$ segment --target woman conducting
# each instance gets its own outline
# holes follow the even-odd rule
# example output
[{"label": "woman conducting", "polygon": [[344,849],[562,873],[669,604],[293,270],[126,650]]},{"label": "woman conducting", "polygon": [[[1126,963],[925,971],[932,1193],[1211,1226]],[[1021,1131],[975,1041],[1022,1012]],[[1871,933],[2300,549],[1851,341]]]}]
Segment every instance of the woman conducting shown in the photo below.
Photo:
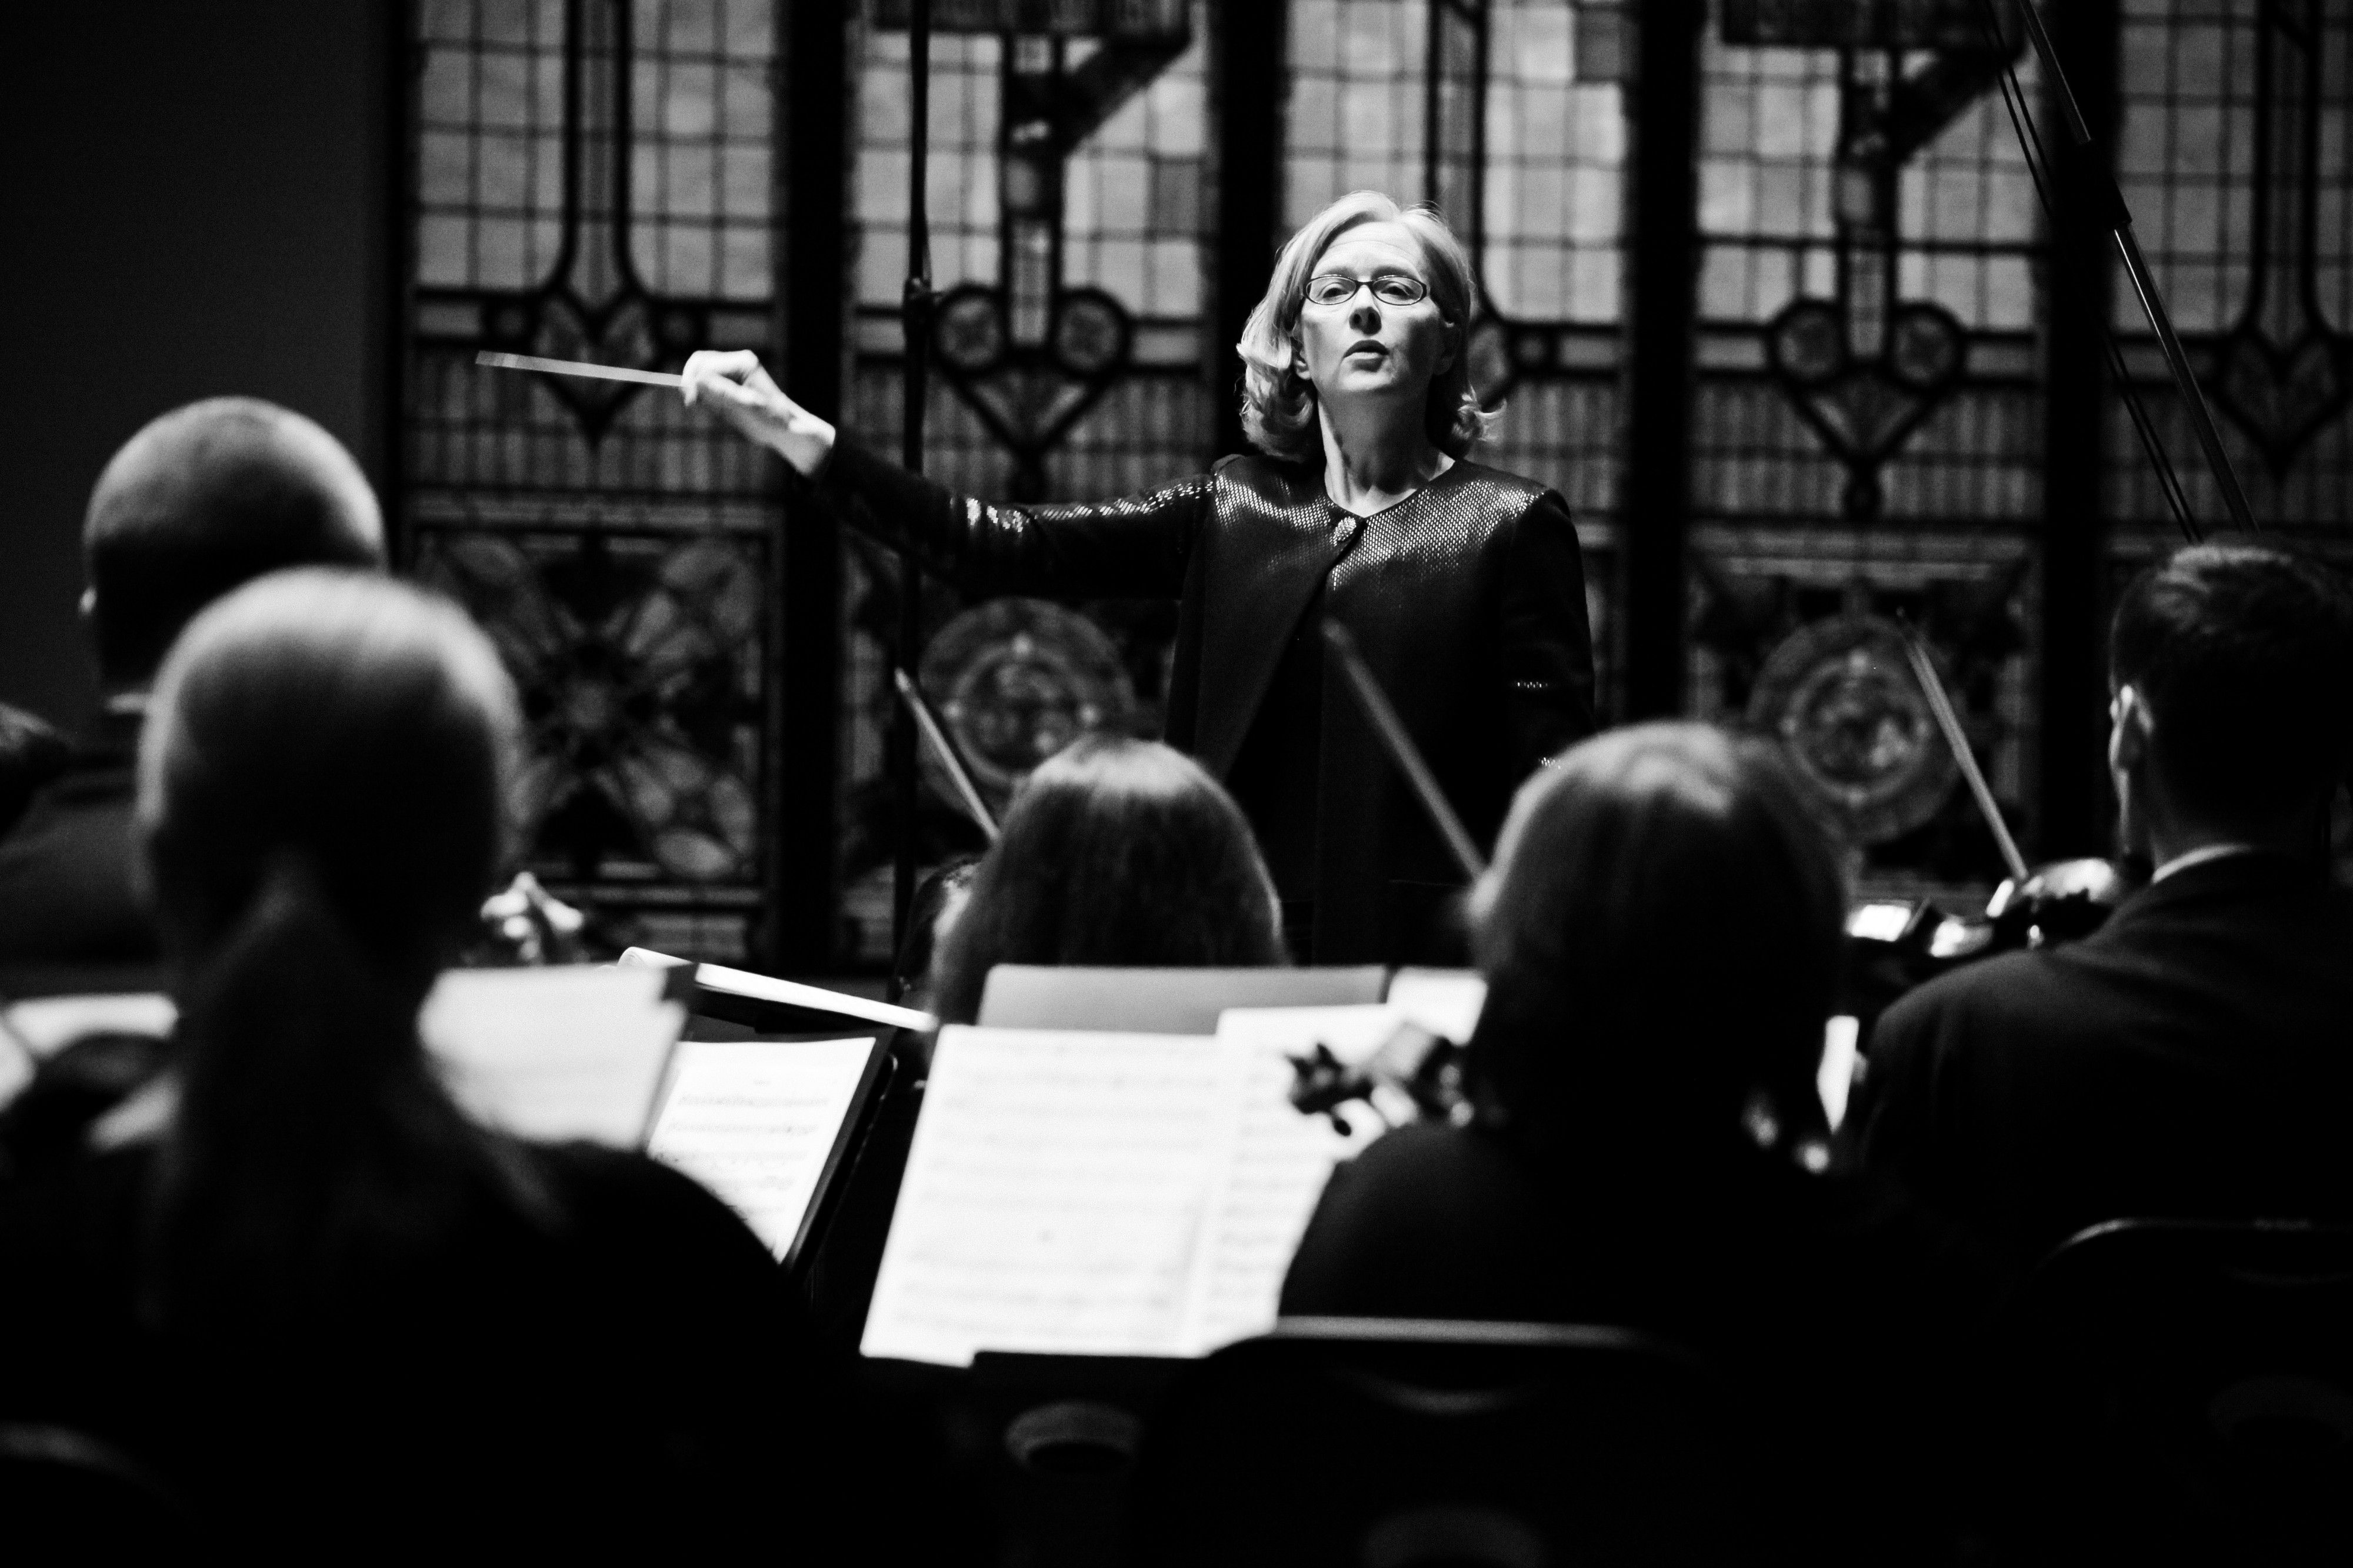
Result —
[{"label": "woman conducting", "polygon": [[871,455],[784,395],[749,352],[696,353],[685,365],[684,399],[707,404],[808,479],[835,513],[973,594],[1178,597],[1180,615],[1166,735],[1231,791],[1257,833],[1282,901],[1285,932],[1299,957],[1326,963],[1429,957],[1444,945],[1441,910],[1460,878],[1324,660],[1318,624],[1327,616],[1349,628],[1472,835],[1490,842],[1519,781],[1593,727],[1592,660],[1577,536],[1557,492],[1467,459],[1487,423],[1468,377],[1463,339],[1472,302],[1468,258],[1437,213],[1363,191],[1335,201],[1289,239],[1242,336],[1244,428],[1259,452],[1224,458],[1209,472],[1120,500],[1011,508],[958,496]]}]

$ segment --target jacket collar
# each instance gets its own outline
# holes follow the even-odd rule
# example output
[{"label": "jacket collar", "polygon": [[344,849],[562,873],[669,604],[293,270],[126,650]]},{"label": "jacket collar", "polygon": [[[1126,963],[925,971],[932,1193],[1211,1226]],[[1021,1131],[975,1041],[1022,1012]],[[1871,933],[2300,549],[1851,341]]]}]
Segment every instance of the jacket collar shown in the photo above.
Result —
[{"label": "jacket collar", "polygon": [[1231,510],[1222,528],[1206,588],[1196,757],[1216,778],[1224,779],[1235,760],[1301,616],[1328,574],[1363,534],[1363,521],[1338,510],[1324,495],[1318,474],[1302,466],[1262,461],[1230,465],[1226,473],[1248,499]]},{"label": "jacket collar", "polygon": [[1194,757],[1221,782],[1234,763],[1300,619],[1328,575],[1379,520],[1411,507],[1437,491],[1492,472],[1460,458],[1434,479],[1380,511],[1361,518],[1342,510],[1324,492],[1320,466],[1255,458],[1221,464],[1219,474],[1247,498],[1227,513],[1207,590]]},{"label": "jacket collar", "polygon": [[2128,897],[2092,941],[2098,942],[2121,930],[2180,910],[2196,906],[2316,894],[2326,887],[2326,879],[2309,858],[2260,850],[2221,857],[2183,867],[2159,882],[2154,882]]}]

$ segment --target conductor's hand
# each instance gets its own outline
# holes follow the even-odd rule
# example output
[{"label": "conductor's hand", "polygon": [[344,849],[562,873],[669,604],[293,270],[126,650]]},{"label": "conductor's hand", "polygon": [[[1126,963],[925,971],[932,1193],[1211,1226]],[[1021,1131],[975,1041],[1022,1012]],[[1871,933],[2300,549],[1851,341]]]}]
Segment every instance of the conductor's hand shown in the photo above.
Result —
[{"label": "conductor's hand", "polygon": [[688,405],[701,405],[714,409],[749,440],[775,450],[804,476],[814,475],[830,453],[836,439],[835,426],[797,405],[777,387],[752,351],[697,351],[683,366],[682,399]]}]

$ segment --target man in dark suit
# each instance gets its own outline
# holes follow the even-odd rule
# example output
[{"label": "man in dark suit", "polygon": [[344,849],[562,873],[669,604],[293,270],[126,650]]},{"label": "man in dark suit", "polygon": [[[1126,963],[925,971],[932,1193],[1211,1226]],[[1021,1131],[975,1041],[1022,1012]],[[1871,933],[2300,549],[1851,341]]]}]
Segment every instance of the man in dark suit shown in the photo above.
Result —
[{"label": "man in dark suit", "polygon": [[132,882],[132,834],[135,754],[148,688],[164,654],[188,621],[209,602],[255,576],[294,564],[331,564],[381,570],[385,558],[377,500],[356,463],[334,437],[305,417],[256,399],[219,398],[189,405],[150,422],[109,463],[92,494],[83,531],[88,582],[81,606],[98,664],[103,701],[63,773],[49,782],[0,840],[0,994],[157,988],[157,941]]},{"label": "man in dark suit", "polygon": [[2328,885],[2318,827],[2353,749],[2353,589],[2327,567],[2263,545],[2233,542],[2187,548],[2143,574],[2125,594],[2111,631],[2112,770],[2125,844],[2155,865],[2155,878],[2088,941],[1995,959],[1921,987],[1883,1016],[1842,1135],[1864,1166],[1890,1173],[2026,1268],[2081,1227],[2116,1216],[2353,1216],[2353,892]]}]

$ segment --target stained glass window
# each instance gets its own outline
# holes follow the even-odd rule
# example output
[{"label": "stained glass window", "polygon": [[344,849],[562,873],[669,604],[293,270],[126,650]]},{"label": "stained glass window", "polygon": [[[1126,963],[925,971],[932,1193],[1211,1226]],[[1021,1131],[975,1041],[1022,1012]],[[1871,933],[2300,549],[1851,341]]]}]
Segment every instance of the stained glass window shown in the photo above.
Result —
[{"label": "stained glass window", "polygon": [[1989,881],[2000,872],[1989,837],[1976,820],[1901,658],[1904,625],[1926,634],[2005,809],[2022,819],[2035,796],[2032,647],[2042,431],[2035,263],[2042,226],[2035,195],[1994,85],[2010,48],[1935,14],[1826,5],[1767,6],[1722,0],[1702,41],[1698,377],[1693,417],[1696,628],[1688,666],[1689,708],[1778,731],[1863,852],[1866,882],[1894,892]]},{"label": "stained glass window", "polygon": [[1289,18],[1291,80],[1284,154],[1283,212],[1286,228],[1294,228],[1337,196],[1356,189],[1379,189],[1409,200],[1423,195],[1425,60],[1428,30],[1426,0],[1293,0]]},{"label": "stained glass window", "polygon": [[770,732],[765,718],[775,501],[758,453],[651,388],[486,372],[471,362],[482,347],[667,368],[700,346],[770,348],[774,16],[762,0],[438,0],[417,8],[413,303],[406,368],[401,552],[414,574],[461,600],[493,635],[522,691],[532,754],[512,808],[527,860],[560,894],[591,909],[602,938],[740,963],[755,952],[769,834]]},{"label": "stained glass window", "polygon": [[1380,189],[1401,202],[1435,201],[1471,251],[1482,299],[1470,337],[1474,384],[1503,419],[1477,458],[1557,487],[1577,518],[1588,559],[1588,601],[1605,712],[1614,705],[1615,557],[1620,431],[1618,417],[1626,135],[1622,88],[1583,58],[1575,9],[1546,0],[1293,0],[1291,17],[1283,213],[1293,226],[1351,189]]},{"label": "stained glass window", "polygon": [[[631,933],[723,956],[754,941],[777,736],[766,720],[776,500],[757,454],[660,395],[475,371],[482,346],[669,366],[700,345],[775,348],[779,220],[774,0],[427,0],[415,9],[413,303],[404,378],[403,553],[492,625],[531,700],[536,760],[517,814],[542,871]],[[1983,0],[1712,0],[1699,44],[1686,708],[1782,730],[1857,834],[1872,886],[1950,889],[1989,879],[1992,856],[1887,660],[1905,624],[1926,636],[2001,799],[2031,840],[2040,779],[2038,629],[2099,608],[2042,605],[2048,376],[2044,224],[1994,82],[2008,58],[2051,135],[2057,119],[2013,21],[1989,36]],[[1210,282],[1274,236],[1217,233],[1221,182],[1261,180],[1285,228],[1356,187],[1439,202],[1472,252],[1479,289],[1469,342],[1476,384],[1504,417],[1481,458],[1560,488],[1586,543],[1606,717],[1615,710],[1626,489],[1630,117],[1642,8],[1615,0],[1287,0],[1282,132],[1262,167],[1219,169],[1219,7],[1194,0],[934,0],[927,202],[938,317],[923,445],[932,475],[992,500],[1113,495],[1193,470],[1217,456]],[[2322,0],[2120,0],[2116,161],[2124,193],[2259,511],[2332,542],[2353,508],[2353,16]],[[889,454],[900,448],[901,292],[908,264],[908,0],[863,0],[843,42],[850,77],[848,435]],[[978,604],[924,582],[925,679],[968,684],[1015,648],[1048,647],[1095,710],[1143,734],[1158,726],[1173,611],[1156,604]],[[900,580],[894,559],[846,537],[839,849],[856,956],[881,955],[895,834],[881,766]],[[2111,409],[2105,487],[2117,572],[2170,534],[2146,459]],[[2137,312],[2119,289],[2114,323],[2202,516],[2222,517]],[[975,842],[944,799],[921,822],[926,861]]]},{"label": "stained glass window", "polygon": [[[2353,518],[2353,435],[2346,416],[2353,388],[2353,14],[2320,0],[2125,0],[2119,37],[2122,110],[2116,145],[2117,176],[2163,295],[2192,354],[2239,477],[2260,520],[2303,530],[2339,530]],[[2227,517],[2136,301],[2119,286],[2114,313],[2130,364],[2202,522],[2218,528]],[[2120,408],[2110,417],[2111,512],[2123,525],[2117,544],[2127,561],[2176,537],[2151,468]]]},{"label": "stained glass window", "polygon": [[[1206,62],[1213,7],[1190,0],[1024,11],[979,2],[934,10],[926,186],[932,279],[941,297],[923,434],[927,472],[945,484],[996,500],[1116,495],[1200,469],[1213,459],[1215,415],[1203,353],[1211,232]],[[901,447],[902,331],[899,309],[907,267],[910,103],[905,5],[871,5],[858,33],[856,352],[847,424],[857,437],[895,457]],[[1113,603],[996,608],[969,603],[949,584],[926,581],[924,682],[939,695],[968,689],[1012,647],[1046,649],[1058,691],[1077,669],[1102,670],[1110,721],[1145,734],[1157,732],[1175,614],[1168,605]],[[871,960],[888,952],[890,877],[897,834],[883,772],[883,736],[892,712],[889,659],[902,585],[896,562],[861,541],[848,539],[843,883],[860,954]],[[925,795],[920,857],[926,864],[977,841],[942,792]]]}]

